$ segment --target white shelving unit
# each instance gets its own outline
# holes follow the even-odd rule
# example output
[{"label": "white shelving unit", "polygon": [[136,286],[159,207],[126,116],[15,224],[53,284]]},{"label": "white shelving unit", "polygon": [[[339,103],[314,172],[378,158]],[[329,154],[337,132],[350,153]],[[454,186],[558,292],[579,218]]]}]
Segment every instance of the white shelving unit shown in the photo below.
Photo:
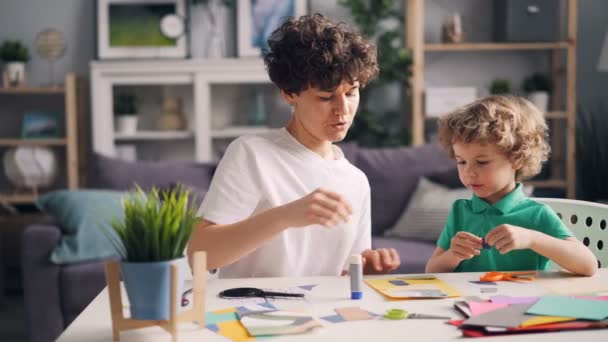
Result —
[{"label": "white shelving unit", "polygon": [[[95,61],[91,63],[91,81],[93,150],[104,155],[116,156],[116,144],[130,143],[138,147],[171,151],[168,144],[176,144],[175,149],[181,150],[186,143],[192,150],[191,156],[184,157],[201,163],[216,160],[218,154],[214,152],[214,142],[234,138],[244,134],[257,133],[268,130],[268,126],[252,126],[242,122],[243,111],[247,109],[247,96],[243,96],[243,89],[263,87],[270,87],[271,84],[261,58],[233,58],[213,60]],[[159,131],[149,125],[133,134],[119,134],[114,132],[113,93],[116,87],[129,87],[142,88],[137,93],[150,97],[147,112],[138,114],[142,116],[157,114],[161,112],[158,95],[162,92],[179,93],[184,102],[184,112],[188,117],[188,128],[184,131]]]}]

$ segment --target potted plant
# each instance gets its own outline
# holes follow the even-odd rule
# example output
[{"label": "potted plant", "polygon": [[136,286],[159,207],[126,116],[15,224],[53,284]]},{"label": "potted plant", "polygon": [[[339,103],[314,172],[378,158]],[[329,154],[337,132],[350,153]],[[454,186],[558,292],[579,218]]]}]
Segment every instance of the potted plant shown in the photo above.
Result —
[{"label": "potted plant", "polygon": [[491,94],[496,95],[507,94],[511,93],[511,84],[509,80],[507,79],[503,79],[500,78],[493,80],[490,86],[489,90]]},{"label": "potted plant", "polygon": [[523,90],[527,93],[527,97],[538,109],[544,113],[546,113],[548,109],[549,95],[553,88],[553,83],[551,78],[549,75],[542,73],[535,73],[530,76],[525,78],[523,84]]},{"label": "potted plant", "polygon": [[[161,191],[155,188],[145,192],[139,187],[123,200],[124,220],[114,219],[111,226],[115,235],[111,235],[111,239],[121,256],[120,267],[130,305],[132,319],[149,320],[167,320],[170,315],[170,303],[171,265],[177,264],[179,268],[178,288],[177,295],[180,296],[183,291],[183,282],[187,268],[187,263],[184,251],[194,228],[199,221],[194,205],[189,205],[190,191],[180,185],[168,190]],[[182,297],[177,297],[179,304]]]},{"label": "potted plant", "polygon": [[137,99],[135,95],[131,93],[120,93],[115,95],[114,100],[114,113],[116,118],[115,127],[116,132],[127,134],[134,134],[137,130],[138,119],[137,112]]},{"label": "potted plant", "polygon": [[25,81],[25,63],[29,61],[30,56],[29,51],[22,43],[16,40],[15,41],[7,40],[0,46],[0,59],[5,63],[5,80],[10,84],[5,84],[5,86],[14,85],[23,85]]}]

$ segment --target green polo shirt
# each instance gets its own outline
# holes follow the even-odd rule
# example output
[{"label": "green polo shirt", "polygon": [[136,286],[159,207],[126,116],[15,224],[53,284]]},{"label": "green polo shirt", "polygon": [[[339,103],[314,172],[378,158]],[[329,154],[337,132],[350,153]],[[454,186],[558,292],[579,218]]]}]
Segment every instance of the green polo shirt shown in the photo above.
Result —
[{"label": "green polo shirt", "polygon": [[[437,242],[438,246],[445,250],[450,248],[452,238],[458,231],[465,231],[483,238],[489,232],[501,224],[509,224],[538,231],[556,238],[563,239],[573,236],[572,232],[563,224],[553,210],[547,206],[526,197],[522,190],[522,185],[518,184],[514,190],[492,206],[475,195],[469,200],[457,200],[453,205],[447,222]],[[515,250],[503,255],[495,248],[481,249],[480,254],[472,259],[462,261],[454,271],[462,272],[543,270],[548,268],[549,259],[530,250]]]}]

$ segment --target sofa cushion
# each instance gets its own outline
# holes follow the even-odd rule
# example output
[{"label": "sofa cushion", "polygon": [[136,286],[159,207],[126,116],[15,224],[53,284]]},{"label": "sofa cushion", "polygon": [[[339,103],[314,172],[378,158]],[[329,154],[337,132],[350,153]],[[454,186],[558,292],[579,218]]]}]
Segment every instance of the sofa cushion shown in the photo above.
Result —
[{"label": "sofa cushion", "polygon": [[417,147],[389,148],[374,149],[359,148],[356,165],[367,175],[371,186],[372,218],[373,235],[380,235],[395,223],[408,203],[421,176],[453,168],[454,163],[439,144],[429,144]]},{"label": "sofa cushion", "polygon": [[161,188],[170,186],[171,184],[180,183],[199,189],[208,189],[213,174],[215,170],[216,165],[211,163],[207,164],[181,161],[127,161],[115,158],[108,157],[98,154],[94,154],[92,162],[92,179],[90,179],[90,187],[103,189],[124,190],[131,189],[136,184],[145,190],[147,190],[154,186]]},{"label": "sofa cushion", "polygon": [[466,188],[450,189],[430,181],[423,177],[419,181],[411,200],[401,216],[394,226],[388,229],[385,234],[387,236],[394,236],[402,238],[427,240],[435,243],[444,227],[453,203],[459,199],[466,199],[472,197],[472,192]]},{"label": "sofa cushion", "polygon": [[424,273],[426,263],[434,251],[436,247],[434,243],[425,241],[406,239],[391,238],[375,236],[372,239],[372,246],[374,249],[381,248],[394,248],[399,254],[401,261],[400,267],[391,273],[403,274],[408,273]]},{"label": "sofa cushion", "polygon": [[62,230],[61,240],[51,254],[51,261],[58,264],[73,263],[103,259],[118,256],[116,248],[108,238],[108,234],[113,234],[109,224],[113,218],[123,219],[122,200],[126,193],[116,191],[86,190],[70,191],[65,189],[48,193],[39,197],[36,204],[42,211],[52,216]]}]

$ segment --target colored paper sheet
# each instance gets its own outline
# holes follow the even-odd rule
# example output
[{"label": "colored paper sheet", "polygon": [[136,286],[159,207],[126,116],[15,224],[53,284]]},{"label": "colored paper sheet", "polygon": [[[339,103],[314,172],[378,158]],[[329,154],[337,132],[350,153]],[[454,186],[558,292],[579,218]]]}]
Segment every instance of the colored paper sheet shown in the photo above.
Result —
[{"label": "colored paper sheet", "polygon": [[569,297],[547,296],[542,298],[527,311],[530,314],[549,316],[571,317],[579,319],[594,320],[601,320],[608,317],[608,301],[584,299]]},{"label": "colored paper sheet", "polygon": [[502,296],[492,296],[490,300],[491,300],[492,303],[509,304],[521,304],[536,303],[539,299],[541,297],[522,297]]},{"label": "colored paper sheet", "polygon": [[344,307],[340,308],[336,308],[335,310],[344,320],[349,321],[365,320],[369,320],[375,318],[369,312],[358,307]]},{"label": "colored paper sheet", "polygon": [[251,336],[256,336],[285,335],[298,334],[302,334],[321,327],[321,323],[309,314],[305,313],[288,311],[275,310],[273,311],[249,312],[244,314],[239,313],[240,318],[240,322]]},{"label": "colored paper sheet", "polygon": [[247,331],[243,326],[239,320],[238,313],[262,310],[276,309],[271,303],[264,303],[262,304],[256,304],[238,307],[227,308],[206,313],[205,317],[206,327],[210,330],[235,342],[251,341],[256,339],[247,333]]},{"label": "colored paper sheet", "polygon": [[298,286],[298,287],[307,291],[311,291],[314,287],[318,286],[318,284],[312,284],[310,285],[304,285]]},{"label": "colored paper sheet", "polygon": [[[368,285],[387,297],[393,299],[435,298],[460,297],[460,292],[438,278],[426,276],[433,279],[420,279],[421,277],[415,277],[399,276],[401,277],[388,278],[364,279]],[[405,280],[410,284],[406,286],[400,285],[395,285],[390,281]]]},{"label": "colored paper sheet", "polygon": [[538,316],[527,320],[520,325],[522,327],[526,327],[539,325],[546,324],[571,321],[575,320],[575,318],[564,317],[550,316]]},{"label": "colored paper sheet", "polygon": [[504,303],[482,302],[467,302],[467,304],[471,313],[471,316],[475,316],[481,314],[491,311],[503,308],[508,306],[509,304]]},{"label": "colored paper sheet", "polygon": [[527,310],[534,304],[513,304],[505,307],[474,316],[464,321],[462,325],[467,326],[495,327],[504,328],[512,328],[519,327],[524,322],[533,317],[526,315]]}]

